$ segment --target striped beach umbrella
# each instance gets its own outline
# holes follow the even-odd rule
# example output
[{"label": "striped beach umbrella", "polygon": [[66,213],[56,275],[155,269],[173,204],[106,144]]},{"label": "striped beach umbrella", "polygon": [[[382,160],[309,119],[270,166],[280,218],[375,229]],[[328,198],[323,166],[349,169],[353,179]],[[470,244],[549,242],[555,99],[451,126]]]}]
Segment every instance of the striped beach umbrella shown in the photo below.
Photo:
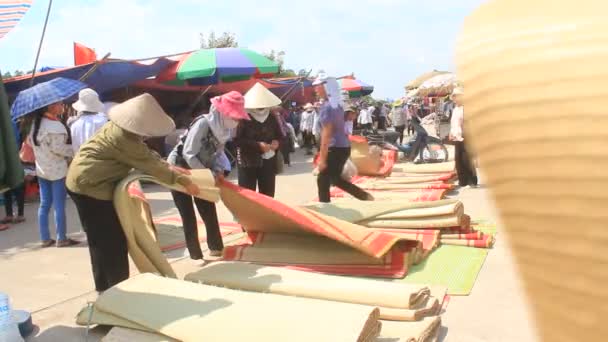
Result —
[{"label": "striped beach umbrella", "polygon": [[352,98],[364,96],[369,95],[374,91],[374,87],[368,84],[356,79],[347,77],[348,78],[343,78],[338,80],[339,83],[342,90],[348,91],[350,97]]},{"label": "striped beach umbrella", "polygon": [[181,55],[176,63],[159,74],[156,79],[162,83],[172,85],[191,85],[198,86],[211,85],[223,82],[239,81],[254,78],[271,77],[275,75],[279,72],[279,64],[260,54],[251,50],[243,48],[217,48],[215,49],[203,49]]},{"label": "striped beach umbrella", "polygon": [[7,33],[13,29],[30,8],[32,4],[33,0],[24,0],[20,1],[6,0],[0,0],[0,39],[4,37]]}]

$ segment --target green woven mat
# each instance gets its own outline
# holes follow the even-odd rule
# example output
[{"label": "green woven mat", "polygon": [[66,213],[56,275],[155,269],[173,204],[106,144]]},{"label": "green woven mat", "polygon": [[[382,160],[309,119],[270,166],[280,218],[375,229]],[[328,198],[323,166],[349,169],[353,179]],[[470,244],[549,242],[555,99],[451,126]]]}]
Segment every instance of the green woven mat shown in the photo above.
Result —
[{"label": "green woven mat", "polygon": [[[394,280],[399,282],[416,284],[437,285],[447,286],[449,295],[469,295],[481,270],[490,249],[484,249],[460,246],[443,245],[431,253],[429,257],[420,264],[412,267],[404,279]],[[483,221],[475,221],[474,228],[488,234],[496,234],[497,230],[495,224]]]}]

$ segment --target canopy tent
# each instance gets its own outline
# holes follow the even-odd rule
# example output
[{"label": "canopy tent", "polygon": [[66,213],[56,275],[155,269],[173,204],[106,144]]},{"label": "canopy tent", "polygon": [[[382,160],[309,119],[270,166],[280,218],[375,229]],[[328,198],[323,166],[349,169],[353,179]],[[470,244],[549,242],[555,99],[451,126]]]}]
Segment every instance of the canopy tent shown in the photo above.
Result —
[{"label": "canopy tent", "polygon": [[199,92],[207,90],[207,94],[212,95],[220,95],[233,90],[244,94],[255,85],[258,81],[276,95],[286,101],[291,101],[300,104],[304,104],[312,101],[314,97],[314,93],[311,80],[295,77],[293,78],[286,78],[252,79],[212,85],[206,86],[170,85],[159,83],[155,80],[151,79],[144,80],[136,83],[135,86],[139,88],[154,90],[182,92]]},{"label": "canopy tent", "polygon": [[230,82],[246,80],[253,78],[271,77],[275,75],[279,72],[279,64],[258,53],[248,49],[242,48],[218,48],[216,49],[202,49],[182,54],[177,57],[178,62],[170,66],[164,70],[157,76],[157,80],[161,83],[169,85],[182,85],[199,86],[212,85],[224,82]]},{"label": "canopy tent", "polygon": [[406,85],[406,90],[411,90],[415,89],[419,87],[426,81],[438,75],[450,73],[446,71],[442,71],[434,70],[433,71],[425,73],[416,78]]},{"label": "canopy tent", "polygon": [[450,94],[454,88],[459,84],[455,73],[447,73],[435,76],[422,83],[418,89],[419,95],[424,96],[444,96]]},{"label": "canopy tent", "polygon": [[[36,74],[34,78],[34,84],[42,83],[60,77],[78,80],[89,73],[84,82],[90,87],[100,93],[106,92],[110,90],[130,85],[138,81],[143,80],[155,76],[161,71],[170,65],[176,63],[175,57],[163,57],[158,58],[139,60],[125,60],[115,59],[101,60],[96,62],[78,66],[63,68],[53,69]],[[13,98],[17,93],[30,87],[31,75],[22,76],[11,78],[5,80],[6,92]]]},{"label": "canopy tent", "polygon": [[27,12],[30,8],[33,0],[21,0],[17,1],[13,0],[0,0],[0,39],[4,37],[7,34],[18,24],[21,19]]},{"label": "canopy tent", "polygon": [[342,90],[348,91],[350,97],[358,97],[370,95],[374,90],[373,86],[349,76],[350,77],[345,77],[338,80],[339,83]]},{"label": "canopy tent", "polygon": [[18,154],[18,150],[17,141],[15,136],[16,132],[14,131],[8,104],[7,98],[1,78],[0,79],[0,193],[12,188],[22,183],[24,178],[23,169]]}]

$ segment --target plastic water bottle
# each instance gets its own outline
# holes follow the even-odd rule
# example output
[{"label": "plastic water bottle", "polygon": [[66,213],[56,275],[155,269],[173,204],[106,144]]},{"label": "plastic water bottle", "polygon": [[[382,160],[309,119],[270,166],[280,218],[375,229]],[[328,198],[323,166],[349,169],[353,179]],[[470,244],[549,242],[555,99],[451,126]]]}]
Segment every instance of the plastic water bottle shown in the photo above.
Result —
[{"label": "plastic water bottle", "polygon": [[8,295],[0,292],[0,342],[22,342],[24,341],[19,332],[18,325],[13,321],[12,317],[10,304]]}]

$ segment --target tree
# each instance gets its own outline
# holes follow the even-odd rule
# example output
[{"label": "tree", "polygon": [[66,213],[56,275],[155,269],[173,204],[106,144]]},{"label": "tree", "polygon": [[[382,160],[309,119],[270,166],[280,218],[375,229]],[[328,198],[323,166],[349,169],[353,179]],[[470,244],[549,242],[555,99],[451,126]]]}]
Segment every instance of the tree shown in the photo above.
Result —
[{"label": "tree", "polygon": [[218,37],[213,30],[209,33],[207,39],[203,33],[199,33],[200,39],[200,48],[204,49],[219,48],[233,48],[238,47],[238,42],[235,34],[231,32],[224,32]]},{"label": "tree", "polygon": [[309,76],[309,71],[305,69],[300,69],[297,74],[297,76],[301,77],[305,77]]},{"label": "tree", "polygon": [[279,72],[280,74],[283,70],[284,66],[284,62],[285,52],[283,51],[275,51],[274,49],[269,52],[263,53],[264,56],[271,60],[276,62],[279,66]]},{"label": "tree", "polygon": [[11,78],[12,76],[10,72],[5,72],[2,76],[2,78],[7,79],[7,78]]}]

